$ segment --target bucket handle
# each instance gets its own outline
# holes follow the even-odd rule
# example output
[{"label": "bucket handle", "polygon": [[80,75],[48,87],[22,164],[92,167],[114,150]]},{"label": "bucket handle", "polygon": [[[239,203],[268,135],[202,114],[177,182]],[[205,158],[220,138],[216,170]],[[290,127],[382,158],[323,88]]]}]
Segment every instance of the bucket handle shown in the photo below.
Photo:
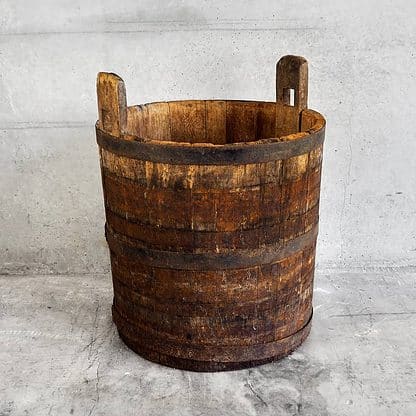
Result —
[{"label": "bucket handle", "polygon": [[120,136],[126,131],[127,125],[127,110],[126,93],[124,81],[117,75],[113,73],[101,72],[97,74],[97,88],[98,110],[98,126],[104,131],[114,136]]},{"label": "bucket handle", "polygon": [[[99,126],[102,130],[114,136],[120,136],[127,130],[127,106],[125,85],[123,80],[117,75],[113,73],[101,72],[97,74],[97,90]],[[276,69],[276,103],[291,106],[297,109],[298,114],[307,108],[308,90],[308,64],[306,59],[300,56],[286,55],[277,62]],[[291,90],[293,90],[293,103],[291,103]]]},{"label": "bucket handle", "polygon": [[[308,63],[306,59],[300,56],[286,55],[281,58],[277,63],[276,68],[276,99],[277,103],[297,108],[298,113],[307,108],[308,92]],[[291,97],[293,97],[293,101],[291,104]],[[291,93],[292,89],[293,96]]]}]

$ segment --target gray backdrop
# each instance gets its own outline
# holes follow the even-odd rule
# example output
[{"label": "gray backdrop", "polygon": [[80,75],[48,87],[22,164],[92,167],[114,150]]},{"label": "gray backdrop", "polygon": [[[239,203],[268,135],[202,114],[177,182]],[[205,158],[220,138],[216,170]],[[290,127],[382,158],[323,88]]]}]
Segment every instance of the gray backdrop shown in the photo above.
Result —
[{"label": "gray backdrop", "polygon": [[274,100],[275,61],[284,54],[304,55],[310,62],[310,107],[323,113],[328,120],[323,178],[318,263],[320,269],[352,269],[414,265],[416,258],[415,190],[416,186],[415,135],[416,2],[410,1],[265,1],[107,1],[2,0],[0,12],[0,169],[0,274],[43,274],[102,273],[110,270],[104,235],[104,219],[97,150],[93,127],[96,117],[95,79],[97,71],[114,71],[126,81],[129,105],[158,100],[198,98],[232,98]]}]

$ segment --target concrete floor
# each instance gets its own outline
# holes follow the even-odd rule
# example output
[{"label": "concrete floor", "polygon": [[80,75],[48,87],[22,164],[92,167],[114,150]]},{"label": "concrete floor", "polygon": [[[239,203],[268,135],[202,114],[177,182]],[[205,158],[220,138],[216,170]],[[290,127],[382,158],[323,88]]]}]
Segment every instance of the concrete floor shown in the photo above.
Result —
[{"label": "concrete floor", "polygon": [[315,314],[312,332],[305,344],[289,357],[278,362],[247,370],[222,373],[194,373],[171,369],[148,362],[132,352],[120,341],[110,316],[112,294],[110,276],[104,275],[22,277],[6,276],[0,277],[0,375],[0,416],[35,415],[255,415],[375,415],[416,415],[416,292],[414,271],[385,270],[371,273],[317,273],[315,287]]}]

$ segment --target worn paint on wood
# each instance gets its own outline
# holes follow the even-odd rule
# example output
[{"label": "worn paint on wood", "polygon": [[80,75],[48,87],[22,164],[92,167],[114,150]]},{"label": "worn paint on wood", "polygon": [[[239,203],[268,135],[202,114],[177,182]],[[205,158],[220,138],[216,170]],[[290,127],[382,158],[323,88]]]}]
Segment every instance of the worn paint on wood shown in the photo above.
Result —
[{"label": "worn paint on wood", "polygon": [[[110,249],[114,291],[113,317],[122,338],[131,348],[148,359],[175,367],[200,371],[212,371],[241,368],[277,359],[293,351],[309,334],[312,314],[312,293],[319,206],[321,167],[325,121],[319,113],[307,109],[307,62],[302,57],[286,56],[277,64],[277,103],[264,102],[199,100],[154,103],[129,107],[125,103],[124,82],[114,74],[98,74],[99,120],[97,124],[97,140],[99,144],[106,215],[106,235]],[[294,103],[290,103],[288,89],[294,89]]]}]

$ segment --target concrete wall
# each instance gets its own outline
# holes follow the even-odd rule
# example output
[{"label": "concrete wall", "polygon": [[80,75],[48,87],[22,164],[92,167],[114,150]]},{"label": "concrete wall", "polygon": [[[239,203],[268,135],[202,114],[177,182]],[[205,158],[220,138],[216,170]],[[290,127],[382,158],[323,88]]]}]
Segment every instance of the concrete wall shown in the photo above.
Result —
[{"label": "concrete wall", "polygon": [[101,273],[109,270],[108,258],[103,229],[104,221],[98,158],[93,127],[96,117],[95,76],[99,70],[116,72],[125,79],[129,104],[158,100],[197,98],[215,98],[274,99],[274,65],[279,56],[291,53],[305,56],[310,62],[310,107],[323,113],[328,119],[322,194],[318,266],[322,268],[345,268],[407,266],[416,264],[416,134],[413,126],[416,112],[416,1],[288,1],[177,1],[147,0],[111,1],[1,0],[0,11],[0,273]]}]

